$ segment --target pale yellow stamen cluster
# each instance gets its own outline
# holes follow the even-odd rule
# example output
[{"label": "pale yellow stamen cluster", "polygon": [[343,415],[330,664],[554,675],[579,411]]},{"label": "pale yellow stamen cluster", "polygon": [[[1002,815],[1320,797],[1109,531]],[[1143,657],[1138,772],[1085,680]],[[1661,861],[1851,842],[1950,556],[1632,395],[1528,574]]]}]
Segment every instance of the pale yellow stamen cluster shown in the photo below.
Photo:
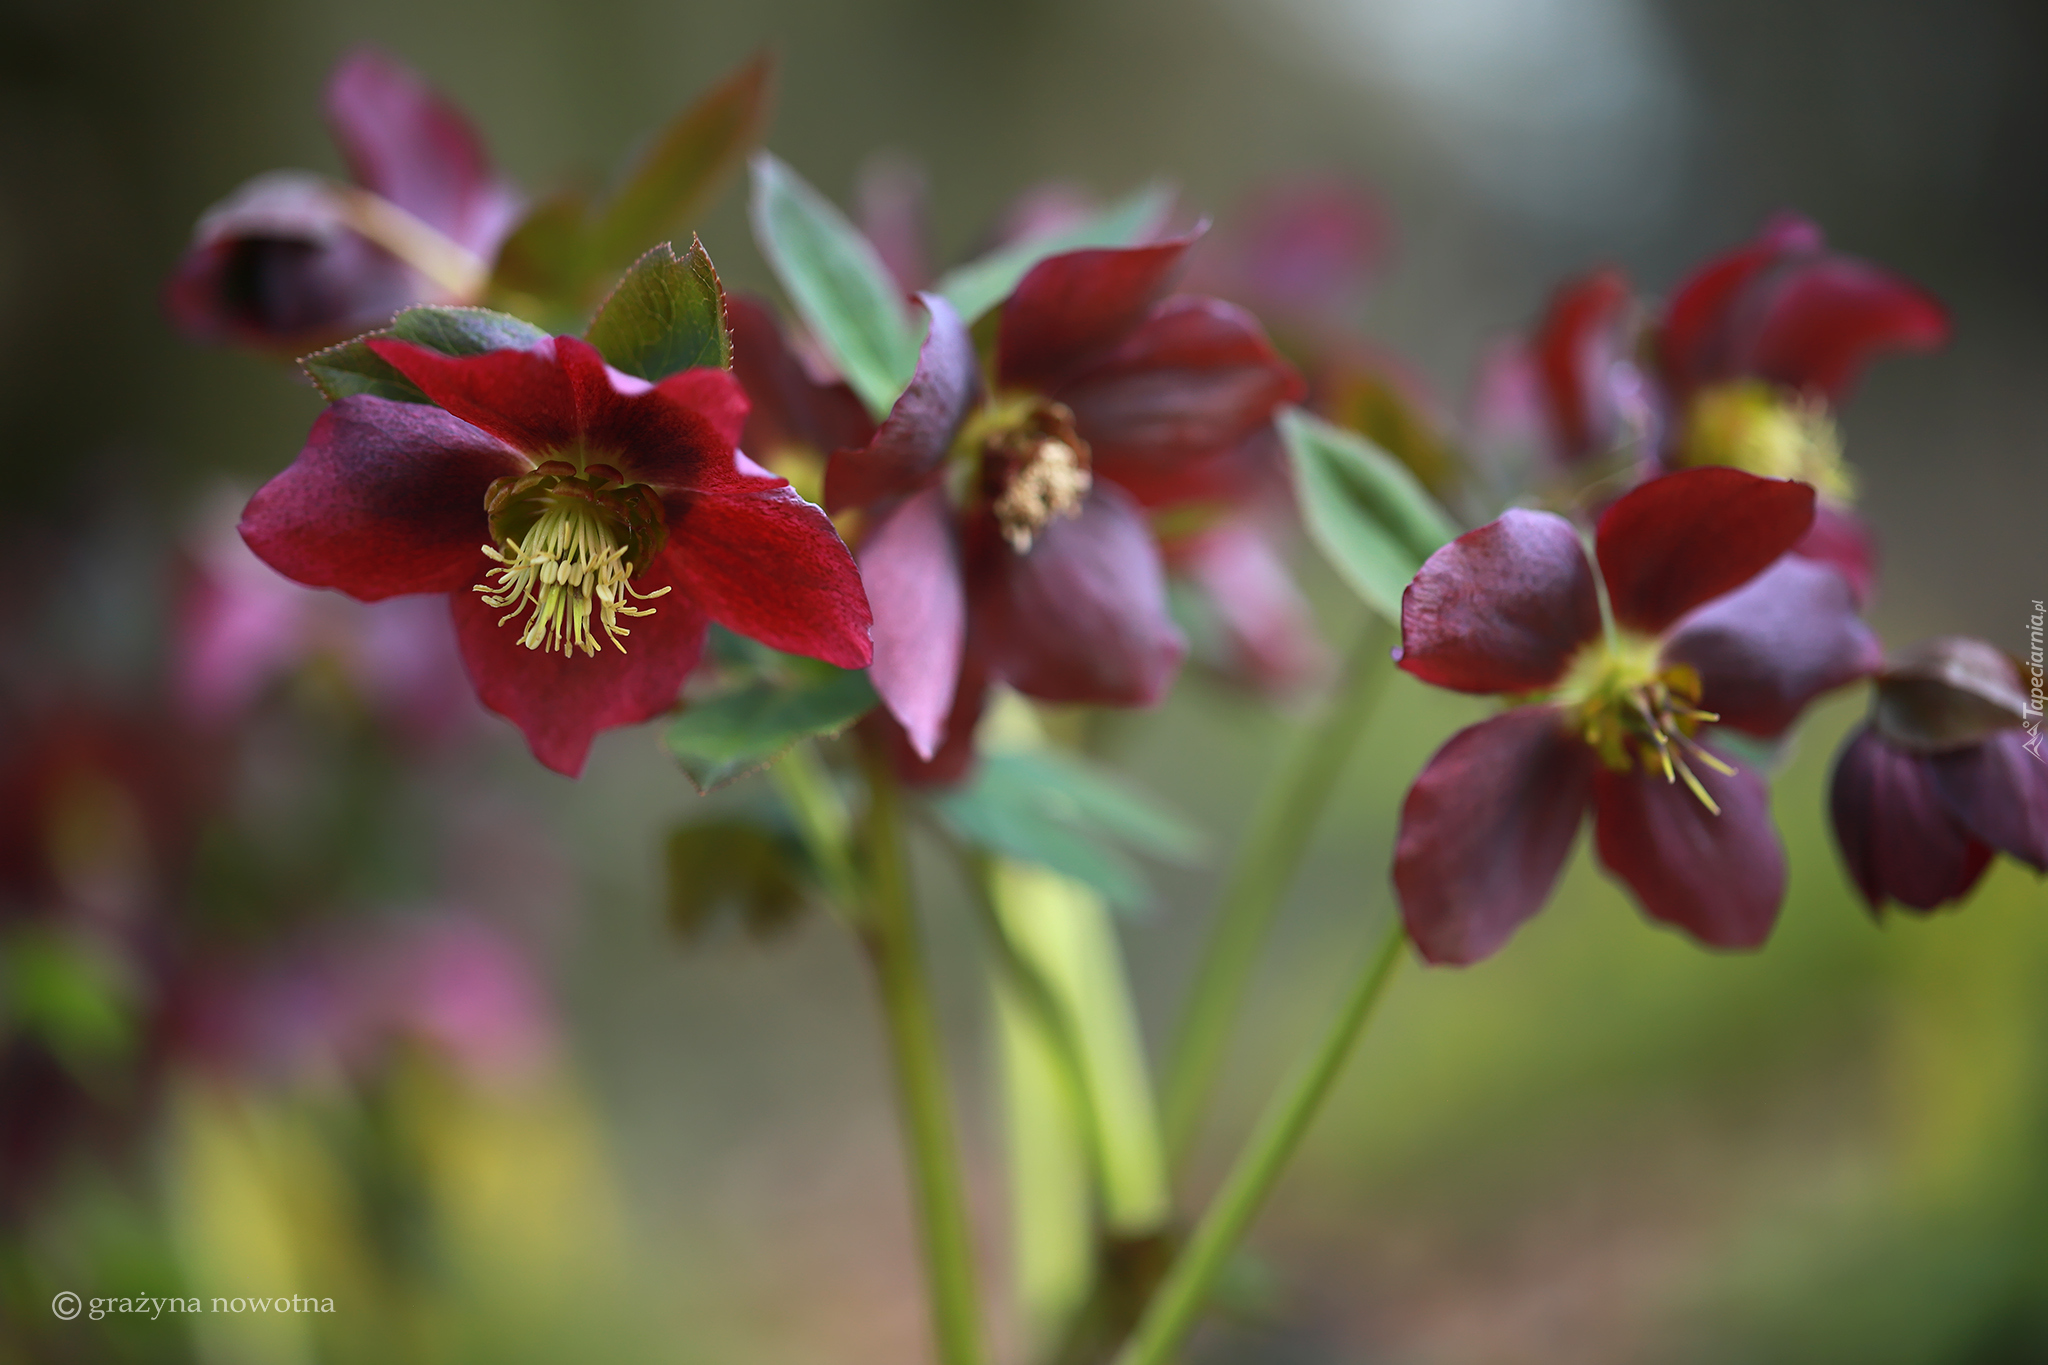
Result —
[{"label": "pale yellow stamen cluster", "polygon": [[1657,640],[1625,638],[1612,642],[1603,639],[1588,646],[1575,661],[1557,696],[1582,736],[1612,772],[1630,772],[1638,761],[1663,774],[1667,782],[1681,781],[1709,811],[1717,815],[1721,810],[1691,767],[1688,758],[1726,776],[1735,771],[1692,738],[1701,727],[1719,720],[1718,714],[1698,707],[1701,687],[1697,672],[1687,665],[1660,668]]},{"label": "pale yellow stamen cluster", "polygon": [[1688,466],[1727,465],[1765,477],[1795,479],[1811,483],[1822,493],[1844,503],[1855,496],[1854,476],[1844,461],[1839,434],[1825,404],[1819,399],[1790,394],[1757,380],[1742,380],[1703,390],[1693,398],[1687,413],[1680,448],[1680,461]]},{"label": "pale yellow stamen cluster", "polygon": [[486,575],[497,582],[475,585],[488,605],[509,611],[499,622],[500,627],[526,612],[531,612],[519,640],[526,648],[592,656],[601,650],[598,632],[624,653],[621,638],[631,633],[617,618],[651,616],[654,609],[631,606],[631,601],[658,598],[671,590],[665,586],[647,594],[634,590],[629,581],[636,567],[626,559],[628,545],[602,510],[581,498],[563,498],[548,506],[522,537],[505,541],[509,555],[488,544],[483,552],[501,566]]},{"label": "pale yellow stamen cluster", "polygon": [[1045,439],[1036,445],[1028,459],[1013,473],[992,507],[1005,540],[1020,554],[1030,551],[1035,538],[1054,518],[1077,516],[1084,498],[1092,486],[1092,473],[1072,445],[1057,439]]}]

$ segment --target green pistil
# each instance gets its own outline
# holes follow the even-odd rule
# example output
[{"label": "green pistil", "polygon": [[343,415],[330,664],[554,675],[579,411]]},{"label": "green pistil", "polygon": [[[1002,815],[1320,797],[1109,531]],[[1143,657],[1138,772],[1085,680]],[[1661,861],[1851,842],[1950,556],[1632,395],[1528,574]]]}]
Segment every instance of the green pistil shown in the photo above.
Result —
[{"label": "green pistil", "polygon": [[1612,638],[1592,642],[1578,655],[1553,698],[1610,771],[1630,772],[1639,764],[1662,773],[1668,783],[1680,781],[1716,816],[1721,810],[1691,767],[1688,758],[1728,776],[1733,770],[1692,738],[1701,727],[1719,720],[1718,714],[1698,707],[1702,684],[1696,671],[1686,664],[1660,668],[1660,642],[1650,637],[1620,631]]}]

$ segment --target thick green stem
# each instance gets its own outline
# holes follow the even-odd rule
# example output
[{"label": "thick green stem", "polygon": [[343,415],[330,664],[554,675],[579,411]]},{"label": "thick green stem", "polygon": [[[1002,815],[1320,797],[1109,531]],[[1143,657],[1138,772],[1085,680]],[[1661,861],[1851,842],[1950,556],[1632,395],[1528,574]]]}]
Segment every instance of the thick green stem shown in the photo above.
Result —
[{"label": "thick green stem", "polygon": [[1381,997],[1407,942],[1397,917],[1355,982],[1319,1045],[1277,1093],[1118,1357],[1115,1365],[1165,1365],[1178,1351],[1206,1303],[1225,1264],[1304,1136]]},{"label": "thick green stem", "polygon": [[870,799],[865,830],[868,901],[859,929],[875,971],[887,1026],[927,1276],[934,1333],[941,1365],[982,1365],[987,1355],[981,1328],[973,1253],[940,1034],[916,930],[896,787],[885,763],[869,765]]},{"label": "thick green stem", "polygon": [[1392,629],[1373,617],[1348,656],[1336,692],[1321,718],[1297,732],[1263,791],[1221,899],[1208,944],[1183,1016],[1167,1069],[1163,1115],[1168,1154],[1176,1164],[1186,1157],[1264,938],[1291,882],[1320,814],[1393,669],[1387,657]]}]

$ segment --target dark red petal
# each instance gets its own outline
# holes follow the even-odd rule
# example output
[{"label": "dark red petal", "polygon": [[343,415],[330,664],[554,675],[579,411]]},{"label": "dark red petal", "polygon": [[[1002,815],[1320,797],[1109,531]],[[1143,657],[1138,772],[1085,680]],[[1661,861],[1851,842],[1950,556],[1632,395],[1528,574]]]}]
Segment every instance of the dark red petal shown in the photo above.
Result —
[{"label": "dark red petal", "polygon": [[1557,291],[1529,345],[1549,420],[1555,455],[1565,462],[1581,459],[1611,446],[1618,433],[1619,421],[1611,370],[1627,349],[1620,333],[1633,297],[1626,276],[1611,267],[1568,282]]},{"label": "dark red petal", "polygon": [[[600,730],[643,722],[674,706],[683,682],[698,660],[707,626],[703,610],[676,581],[669,564],[660,558],[632,584],[641,593],[675,584],[675,590],[649,603],[655,614],[624,621],[630,630],[623,653],[609,644],[595,657],[531,650],[519,643],[524,614],[499,625],[505,611],[485,604],[482,594],[465,590],[450,593],[451,608],[464,663],[484,705],[520,726],[537,761],[571,778],[580,774],[594,735]],[[480,582],[490,563],[478,555],[470,577]]]},{"label": "dark red petal", "polygon": [[1536,691],[1560,681],[1577,650],[1602,632],[1597,590],[1578,532],[1565,519],[1553,513],[1511,509],[1495,521],[1466,534],[1432,554],[1403,594],[1401,668],[1434,685],[1477,694]]},{"label": "dark red petal", "polygon": [[1545,903],[1568,855],[1590,795],[1595,758],[1591,750],[1568,730],[1556,708],[1531,706],[1516,709],[1458,732],[1426,764],[1403,802],[1392,875],[1408,932],[1425,958],[1434,963],[1469,964],[1490,956]]},{"label": "dark red petal", "polygon": [[494,176],[479,137],[460,111],[437,94],[413,72],[372,50],[360,50],[344,60],[331,77],[325,97],[330,128],[356,181],[473,250],[487,256],[507,229],[516,204],[512,195]]},{"label": "dark red petal", "polygon": [[1606,583],[1614,618],[1623,627],[1646,634],[1659,634],[1685,613],[1742,585],[1778,559],[1805,535],[1814,517],[1815,494],[1808,484],[1759,477],[1733,468],[1715,466],[1681,470],[1649,481],[1618,500],[1599,518],[1595,552]]},{"label": "dark red petal", "polygon": [[331,405],[316,421],[298,460],[255,493],[243,515],[239,530],[253,552],[281,573],[308,586],[337,588],[366,602],[405,593],[464,591],[480,579],[479,550],[491,537],[483,499],[491,481],[530,468],[521,456],[487,434],[436,408],[354,395]]},{"label": "dark red petal", "polygon": [[1978,840],[2031,866],[2038,872],[2048,872],[2048,759],[2043,758],[2044,741],[2022,730],[2008,730],[1972,747],[1928,756],[1925,762],[1937,789],[1954,818]]},{"label": "dark red petal", "polygon": [[875,507],[909,495],[934,481],[961,425],[983,394],[980,367],[971,337],[951,304],[937,294],[918,295],[930,315],[930,323],[913,378],[865,449],[834,451],[826,472],[825,505],[834,512],[850,507]]},{"label": "dark red petal", "polygon": [[1090,443],[1095,474],[1121,484],[1146,506],[1160,506],[1204,495],[1200,487],[1176,488],[1179,476],[1235,449],[1249,433],[1270,422],[1278,405],[1299,400],[1307,390],[1298,373],[1273,350],[1257,320],[1237,306],[1213,299],[1180,296],[1160,304],[1120,346],[1074,373],[1052,394],[1074,411],[1078,433]]},{"label": "dark red petal", "polygon": [[1079,250],[1047,258],[1026,274],[1001,310],[996,369],[999,385],[1051,392],[1080,365],[1119,343],[1142,322],[1155,303],[1164,295],[1194,237],[1190,236],[1136,247]]},{"label": "dark red petal", "polygon": [[1159,554],[1140,510],[1114,486],[1098,483],[1074,518],[1056,518],[1040,532],[1029,553],[1017,554],[994,533],[992,517],[976,542],[968,545],[970,610],[992,674],[1024,693],[1050,701],[1119,705],[1150,705],[1164,695],[1185,652],[1185,643],[1169,615]]},{"label": "dark red petal", "polygon": [[1922,912],[1964,896],[1981,876],[1993,853],[1989,846],[1972,838],[1947,810],[1928,760],[1887,744],[1868,726],[1857,731],[1838,756],[1832,779],[1830,806],[1835,835],[1849,872],[1874,913],[1890,899]]},{"label": "dark red petal", "polygon": [[1750,284],[1789,251],[1820,248],[1819,230],[1803,220],[1785,219],[1769,228],[1755,240],[1708,262],[1679,285],[1672,295],[1657,335],[1658,358],[1668,381],[1681,398],[1703,384],[1738,373],[1732,350],[1732,334],[1739,301]]},{"label": "dark red petal", "polygon": [[1302,598],[1282,558],[1265,535],[1241,517],[1211,528],[1169,549],[1169,564],[1176,573],[1184,575],[1205,593],[1218,619],[1225,656],[1221,663],[1225,670],[1267,693],[1284,694],[1299,689],[1328,671],[1329,659],[1306,602]]},{"label": "dark red petal", "polygon": [[573,450],[582,434],[574,383],[558,357],[563,338],[551,338],[528,350],[506,349],[457,358],[392,338],[371,338],[365,344],[423,391],[433,403],[539,460],[554,452]]},{"label": "dark red petal", "polygon": [[1744,370],[1792,388],[1819,393],[1839,405],[1874,352],[1887,349],[1929,349],[1945,343],[1949,330],[1946,312],[1938,302],[1918,288],[1865,262],[1842,256],[1818,255],[1784,268],[1782,278],[1771,280],[1769,302],[1753,338],[1747,343]]},{"label": "dark red petal", "polygon": [[1787,884],[1784,854],[1772,821],[1768,788],[1756,773],[1737,763],[1733,776],[1723,775],[1696,759],[1689,765],[1720,808],[1719,815],[1709,810],[1685,784],[1642,769],[1619,773],[1600,767],[1594,781],[1596,844],[1602,863],[1626,883],[1649,916],[1680,927],[1705,944],[1731,949],[1761,946],[1777,918]]},{"label": "dark red petal", "polygon": [[1789,727],[1806,705],[1821,693],[1874,673],[1883,666],[1882,644],[1857,615],[1850,586],[1834,568],[1789,554],[1742,587],[1685,616],[1674,628],[1663,654],[1665,663],[1686,663],[1698,671],[1703,686],[1700,704],[1729,726],[1760,737],[1774,737]]},{"label": "dark red petal", "polygon": [[965,594],[953,513],[944,488],[934,487],[912,497],[866,535],[857,559],[874,615],[871,681],[892,715],[901,723],[919,759],[930,760],[943,739],[960,667],[966,628]]},{"label": "dark red petal", "polygon": [[727,297],[727,322],[732,341],[733,373],[740,382],[752,406],[739,444],[760,460],[772,462],[781,448],[802,447],[821,457],[841,449],[863,446],[872,438],[875,425],[849,386],[842,382],[822,382],[813,376],[789,347],[771,309],[758,300],[741,294]]},{"label": "dark red petal", "polygon": [[1850,586],[1859,609],[1868,604],[1874,591],[1879,565],[1879,551],[1874,533],[1862,520],[1847,510],[1825,500],[1818,500],[1813,526],[1791,550],[1792,554],[1828,565],[1841,573]]},{"label": "dark red petal", "polygon": [[668,500],[668,559],[674,562],[676,581],[720,624],[783,651],[815,657],[844,668],[865,668],[872,660],[870,608],[854,561],[823,512],[784,485],[743,493]]}]

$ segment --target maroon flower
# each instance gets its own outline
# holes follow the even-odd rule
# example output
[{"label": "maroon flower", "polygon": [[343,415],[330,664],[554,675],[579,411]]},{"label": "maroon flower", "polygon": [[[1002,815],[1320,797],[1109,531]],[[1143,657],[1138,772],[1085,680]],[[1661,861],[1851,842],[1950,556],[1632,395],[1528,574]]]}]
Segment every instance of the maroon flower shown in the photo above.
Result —
[{"label": "maroon flower", "polygon": [[251,181],[201,217],[193,245],[166,286],[165,304],[175,324],[194,338],[298,353],[384,324],[397,309],[419,302],[473,302],[519,207],[518,196],[491,169],[478,137],[463,115],[405,67],[366,49],[343,60],[331,77],[325,94],[329,126],[356,183],[344,186],[303,172],[274,172]]},{"label": "maroon flower", "polygon": [[1784,864],[1761,777],[1707,748],[1701,734],[1712,724],[1764,738],[1782,733],[1812,697],[1877,667],[1877,642],[1854,614],[1846,585],[1830,570],[1784,554],[1811,524],[1814,493],[1808,486],[1718,468],[1686,471],[1647,483],[1618,500],[1599,520],[1591,562],[1572,523],[1552,513],[1513,510],[1433,554],[1404,594],[1400,667],[1429,682],[1463,692],[1504,694],[1519,704],[1454,736],[1427,764],[1404,801],[1393,876],[1409,933],[1429,961],[1466,964],[1490,956],[1547,898],[1589,806],[1600,860],[1630,888],[1648,913],[1718,947],[1754,947],[1768,935],[1783,896]]},{"label": "maroon flower", "polygon": [[258,556],[291,579],[371,601],[406,593],[448,592],[464,661],[484,704],[520,725],[541,762],[570,776],[579,772],[597,730],[642,721],[670,707],[700,651],[708,618],[778,648],[857,668],[869,664],[869,612],[852,559],[820,511],[734,449],[748,406],[736,380],[723,370],[687,370],[653,385],[611,369],[592,345],[558,336],[533,346],[456,358],[385,337],[367,343],[438,407],[355,394],[334,403],[318,421],[297,461],[250,500],[241,531]]},{"label": "maroon flower", "polygon": [[1996,853],[2003,852],[2040,872],[2048,871],[2048,764],[2040,755],[2038,731],[2030,738],[2027,721],[2036,718],[2018,664],[1981,640],[1946,638],[1929,642],[1887,668],[1877,679],[1872,717],[1846,743],[1836,762],[1831,791],[1832,824],[1847,867],[1874,914],[1890,900],[1923,912],[1966,896]]},{"label": "maroon flower", "polygon": [[827,507],[861,511],[860,564],[876,609],[873,683],[919,758],[932,759],[947,738],[963,739],[987,679],[1054,702],[1147,705],[1164,693],[1185,648],[1168,615],[1160,557],[1142,509],[1203,496],[1280,404],[1300,396],[1303,386],[1246,312],[1211,298],[1161,298],[1192,238],[1145,246],[1070,252],[1039,263],[1003,306],[986,384],[969,334],[943,297],[920,295],[932,319],[915,377],[867,448],[836,452],[826,470]]}]

